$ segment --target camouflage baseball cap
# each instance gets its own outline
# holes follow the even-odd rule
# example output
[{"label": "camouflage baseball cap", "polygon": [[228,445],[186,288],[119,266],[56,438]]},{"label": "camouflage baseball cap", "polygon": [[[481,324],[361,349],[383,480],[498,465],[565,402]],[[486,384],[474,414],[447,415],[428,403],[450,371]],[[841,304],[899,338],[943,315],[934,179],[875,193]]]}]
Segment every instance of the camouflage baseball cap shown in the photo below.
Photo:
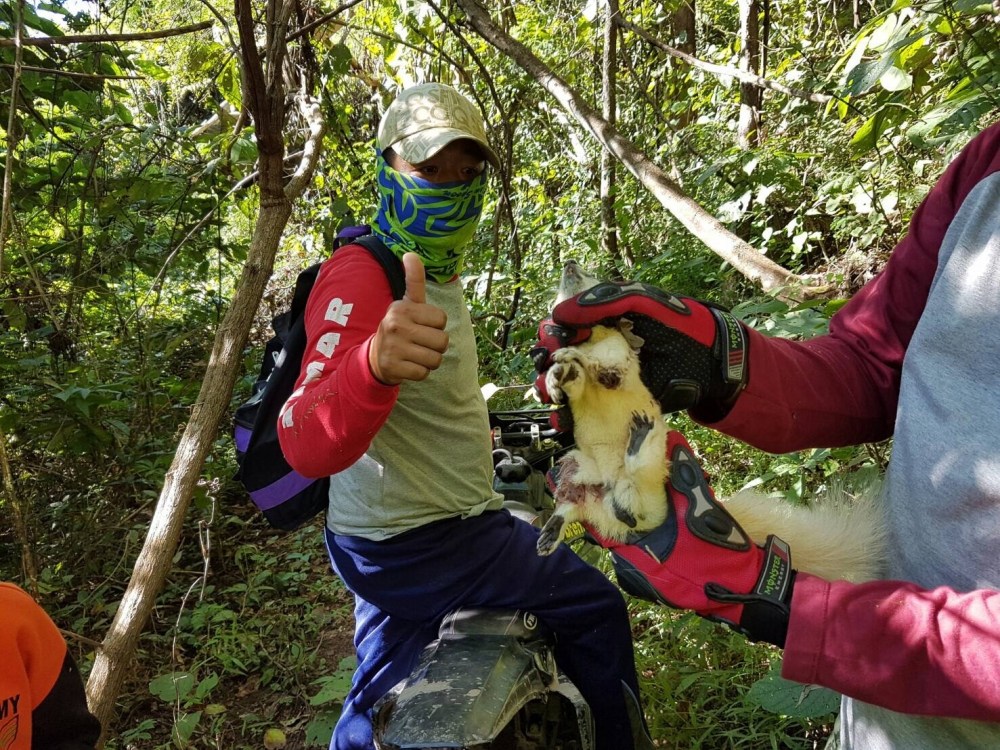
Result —
[{"label": "camouflage baseball cap", "polygon": [[481,146],[487,159],[494,167],[499,168],[499,159],[487,141],[483,120],[477,107],[453,87],[439,83],[425,83],[404,89],[386,111],[378,127],[377,142],[380,151],[391,147],[398,155],[411,164],[418,164],[428,159],[454,140],[471,139]]}]

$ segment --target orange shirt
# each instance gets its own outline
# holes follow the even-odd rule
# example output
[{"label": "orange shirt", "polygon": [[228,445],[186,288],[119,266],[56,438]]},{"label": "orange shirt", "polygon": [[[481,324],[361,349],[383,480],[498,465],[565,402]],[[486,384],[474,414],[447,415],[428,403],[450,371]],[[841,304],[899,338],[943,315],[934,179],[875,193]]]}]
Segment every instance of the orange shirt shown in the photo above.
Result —
[{"label": "orange shirt", "polygon": [[42,608],[24,591],[13,584],[0,582],[0,750],[38,750],[51,747],[68,748],[93,748],[101,730],[97,721],[87,710],[82,682],[60,632]]}]

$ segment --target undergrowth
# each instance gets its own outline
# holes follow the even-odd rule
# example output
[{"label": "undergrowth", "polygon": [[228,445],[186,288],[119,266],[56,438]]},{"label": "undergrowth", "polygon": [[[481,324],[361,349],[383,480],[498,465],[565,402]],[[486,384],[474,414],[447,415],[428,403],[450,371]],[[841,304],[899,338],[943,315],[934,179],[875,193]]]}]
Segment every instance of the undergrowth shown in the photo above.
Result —
[{"label": "undergrowth", "polygon": [[[291,535],[272,532],[234,497],[222,497],[219,505],[236,505],[236,513],[194,509],[166,590],[161,594],[119,701],[119,711],[107,745],[110,750],[303,748],[326,747],[353,669],[352,599],[329,569],[318,522]],[[828,713],[796,718],[767,710],[751,698],[751,690],[780,660],[780,650],[751,643],[722,627],[688,614],[630,599],[637,662],[648,723],[659,748],[814,748],[828,732],[833,717]],[[112,562],[103,585],[93,586],[66,565],[49,584],[77,589],[77,597],[60,600],[53,594],[46,603],[57,623],[82,636],[99,640],[107,629],[123,586],[125,567]],[[94,649],[71,636],[69,640],[85,675],[90,669]]]},{"label": "undergrowth", "polygon": [[[828,700],[817,708],[799,709],[794,708],[802,687],[776,680],[772,670],[780,666],[781,650],[767,645],[752,644],[741,636],[689,613],[678,612],[635,600],[630,603],[635,641],[635,650],[649,728],[657,747],[681,750],[691,748],[715,749],[730,748],[795,748],[800,750],[821,747],[832,726],[836,696],[826,691]],[[759,691],[754,685],[772,685],[783,694],[776,699],[789,707],[786,713],[777,713],[762,706],[755,696]]]},{"label": "undergrowth", "polygon": [[[224,491],[209,508],[192,508],[170,577],[145,631],[118,702],[118,710],[106,747],[112,750],[287,748],[326,747],[352,672],[353,599],[332,572],[324,549],[320,520],[292,534],[277,533],[253,514],[247,499]],[[91,550],[75,563],[45,568],[43,602],[57,623],[69,632],[68,640],[86,678],[94,659],[93,642],[103,638],[128,579],[128,566],[141,544],[141,518],[122,565],[107,555],[106,540],[93,538]],[[228,509],[218,512],[215,503]]]}]

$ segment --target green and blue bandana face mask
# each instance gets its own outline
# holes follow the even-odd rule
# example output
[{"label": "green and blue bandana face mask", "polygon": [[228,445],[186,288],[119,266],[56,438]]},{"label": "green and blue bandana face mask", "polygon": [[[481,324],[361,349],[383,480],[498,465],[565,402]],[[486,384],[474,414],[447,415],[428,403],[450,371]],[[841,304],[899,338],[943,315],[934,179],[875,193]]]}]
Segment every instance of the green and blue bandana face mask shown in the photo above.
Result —
[{"label": "green and blue bandana face mask", "polygon": [[487,171],[470,181],[455,183],[435,183],[391,169],[380,152],[377,157],[377,180],[379,192],[379,207],[373,222],[373,231],[399,257],[409,251],[419,255],[430,278],[440,283],[448,281],[461,271],[464,263],[464,249],[473,238],[483,210],[487,183]]}]

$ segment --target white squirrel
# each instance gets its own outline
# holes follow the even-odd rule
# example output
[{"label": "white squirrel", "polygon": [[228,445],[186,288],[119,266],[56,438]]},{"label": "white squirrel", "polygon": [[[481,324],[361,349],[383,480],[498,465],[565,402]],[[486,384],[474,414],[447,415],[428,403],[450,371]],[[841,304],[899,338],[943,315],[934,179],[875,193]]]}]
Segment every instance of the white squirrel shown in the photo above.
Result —
[{"label": "white squirrel", "polygon": [[[556,509],[543,528],[536,547],[539,554],[550,554],[561,540],[570,521],[583,521],[604,537],[620,541],[657,527],[666,519],[668,507],[666,484],[671,466],[666,453],[668,427],[659,405],[640,379],[638,351],[643,341],[632,333],[631,323],[623,317],[615,328],[594,325],[590,338],[583,343],[558,349],[546,374],[546,389],[555,404],[569,404],[576,447],[562,458],[555,495]],[[879,577],[884,550],[885,528],[877,500],[878,486],[871,486],[854,499],[843,489],[832,490],[821,500],[809,506],[796,505],[746,489],[721,504],[758,545],[771,533],[790,545],[794,567],[830,580],[867,581]],[[584,272],[574,260],[565,264],[556,303],[588,289],[600,281]]]}]

